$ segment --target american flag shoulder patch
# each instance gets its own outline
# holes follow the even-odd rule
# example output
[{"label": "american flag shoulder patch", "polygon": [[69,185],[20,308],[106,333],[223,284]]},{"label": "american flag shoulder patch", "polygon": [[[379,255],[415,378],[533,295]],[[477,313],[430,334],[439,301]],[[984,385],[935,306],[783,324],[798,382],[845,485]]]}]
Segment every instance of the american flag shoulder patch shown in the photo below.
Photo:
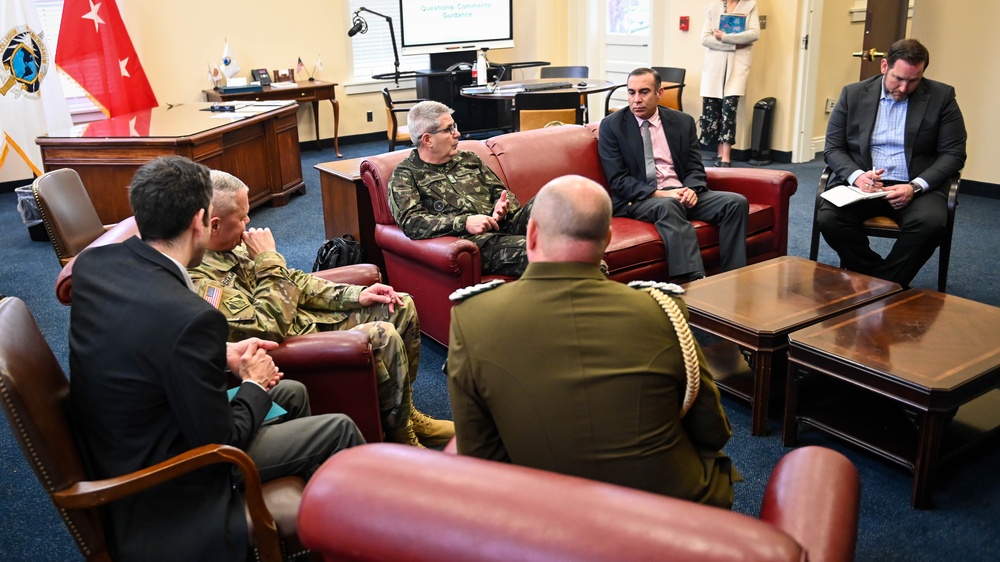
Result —
[{"label": "american flag shoulder patch", "polygon": [[205,300],[215,308],[219,309],[223,293],[222,288],[211,284],[205,284],[202,295]]}]

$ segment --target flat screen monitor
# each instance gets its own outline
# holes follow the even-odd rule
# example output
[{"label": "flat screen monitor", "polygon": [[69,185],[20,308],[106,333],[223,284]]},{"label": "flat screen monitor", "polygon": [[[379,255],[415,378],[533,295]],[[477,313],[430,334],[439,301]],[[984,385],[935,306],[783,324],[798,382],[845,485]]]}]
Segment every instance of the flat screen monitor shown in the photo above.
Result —
[{"label": "flat screen monitor", "polygon": [[401,51],[403,55],[443,53],[514,47],[512,10],[513,0],[399,0],[400,8]]}]

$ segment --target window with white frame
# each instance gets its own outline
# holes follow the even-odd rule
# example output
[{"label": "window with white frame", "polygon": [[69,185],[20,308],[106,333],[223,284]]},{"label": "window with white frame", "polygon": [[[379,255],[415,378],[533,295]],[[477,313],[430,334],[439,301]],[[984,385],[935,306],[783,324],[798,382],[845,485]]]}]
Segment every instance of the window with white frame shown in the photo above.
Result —
[{"label": "window with white frame", "polygon": [[611,34],[636,35],[648,35],[650,24],[650,0],[607,0],[607,32]]},{"label": "window with white frame", "polygon": [[[351,40],[353,59],[353,76],[355,80],[370,80],[373,75],[394,72],[393,52],[388,22],[383,18],[367,12],[361,12],[360,17],[364,19],[368,28],[366,32],[356,34]],[[400,29],[399,0],[350,0],[348,25],[353,25],[350,19],[358,8],[364,7],[391,18],[396,38],[396,49],[400,48]],[[400,56],[400,70],[416,70],[429,68],[429,55],[412,55],[410,56]]]}]

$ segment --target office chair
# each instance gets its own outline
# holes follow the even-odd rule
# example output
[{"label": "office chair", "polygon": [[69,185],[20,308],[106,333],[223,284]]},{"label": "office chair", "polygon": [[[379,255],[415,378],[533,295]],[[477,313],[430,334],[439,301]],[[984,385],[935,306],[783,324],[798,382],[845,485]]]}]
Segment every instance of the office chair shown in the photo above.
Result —
[{"label": "office chair", "polygon": [[[960,183],[960,174],[956,174],[950,179],[947,200],[947,219],[939,250],[938,292],[946,293],[946,285],[954,226],[954,219]],[[813,223],[809,256],[810,260],[816,261],[818,256],[820,235],[817,221],[818,213],[822,199],[821,195],[826,189],[832,170],[828,165],[824,170],[819,181],[814,206]],[[869,219],[863,223],[864,233],[868,236],[872,236],[896,239],[900,236],[901,230],[898,224],[890,218],[880,216]]]},{"label": "office chair", "polygon": [[[683,111],[682,102],[682,96],[685,84],[686,69],[673,67],[650,67],[660,73],[661,81],[665,85],[663,94],[658,102],[659,105],[680,111]],[[612,97],[617,90],[626,86],[626,84],[620,84],[607,93],[605,104],[605,115],[609,115],[620,108],[611,106],[612,101]]]},{"label": "office chair", "polygon": [[580,94],[575,91],[568,92],[518,93],[514,99],[513,126],[515,131],[535,129],[541,128],[551,122],[556,121],[568,124],[583,124],[583,110],[580,99]]},{"label": "office chair", "polygon": [[586,66],[543,66],[540,70],[540,78],[589,78],[589,68]]},{"label": "office chair", "polygon": [[389,143],[389,152],[395,151],[396,142],[411,142],[408,127],[399,125],[396,114],[408,112],[412,105],[424,101],[423,99],[413,99],[393,101],[388,88],[383,88],[382,93],[386,109],[387,123],[387,135]]},{"label": "office chair", "polygon": [[68,261],[105,232],[107,227],[103,225],[77,171],[67,168],[46,172],[32,183],[32,191],[44,225],[61,265],[65,265]]},{"label": "office chair", "polygon": [[146,469],[104,480],[89,481],[67,416],[68,406],[69,382],[26,305],[15,297],[0,300],[0,375],[0,397],[12,431],[40,483],[56,507],[84,557],[89,561],[110,561],[102,518],[98,508],[111,502],[142,491],[211,464],[227,463],[235,465],[243,474],[244,494],[250,522],[250,539],[257,551],[255,559],[281,562],[283,548],[289,557],[304,553],[296,534],[296,517],[304,484],[300,477],[285,477],[262,484],[254,462],[241,450],[232,446],[213,444],[201,446]]}]

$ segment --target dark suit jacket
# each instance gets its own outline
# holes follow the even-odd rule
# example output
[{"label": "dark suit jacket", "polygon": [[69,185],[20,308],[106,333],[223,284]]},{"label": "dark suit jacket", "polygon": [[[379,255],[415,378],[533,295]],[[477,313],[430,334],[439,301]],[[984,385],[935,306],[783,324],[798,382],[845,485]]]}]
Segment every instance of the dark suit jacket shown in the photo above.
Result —
[{"label": "dark suit jacket", "polygon": [[[224,316],[186,287],[177,266],[157,250],[134,237],[125,242],[87,250],[78,257],[74,266],[74,296],[70,322],[71,414],[92,478],[108,478],[144,468],[203,444],[220,443],[247,448],[270,406],[270,396],[257,385],[242,385],[231,405],[226,396],[225,364],[227,325]],[[116,560],[244,560],[248,540],[242,497],[233,487],[230,465],[215,465],[110,505],[106,517],[111,551]]]},{"label": "dark suit jacket", "polygon": [[701,389],[693,406],[682,420],[678,416],[684,396],[686,376],[677,335],[666,314],[650,295],[604,278],[596,266],[582,263],[531,263],[520,279],[458,303],[452,308],[448,366],[448,379],[459,453],[573,475],[724,507],[732,505],[732,466],[721,450],[732,434],[717,391],[701,356]]},{"label": "dark suit jacket", "polygon": [[[909,97],[907,109],[904,142],[910,180],[920,177],[933,189],[947,184],[948,180],[963,168],[966,157],[966,131],[962,114],[957,103],[954,87],[924,78]],[[882,74],[844,87],[840,97],[829,119],[825,142],[824,157],[836,176],[830,179],[829,186],[844,184],[849,176],[857,170],[871,170],[872,166],[870,142],[877,115],[882,86]]]},{"label": "dark suit jacket", "polygon": [[[645,160],[641,133],[635,118],[627,106],[601,120],[599,134],[599,153],[604,173],[610,185],[615,215],[621,215],[628,203],[643,200],[650,196],[655,189],[645,182]],[[706,173],[702,162],[695,122],[692,117],[684,113],[660,106],[658,110],[677,175],[684,186],[699,192],[706,191]]]}]

